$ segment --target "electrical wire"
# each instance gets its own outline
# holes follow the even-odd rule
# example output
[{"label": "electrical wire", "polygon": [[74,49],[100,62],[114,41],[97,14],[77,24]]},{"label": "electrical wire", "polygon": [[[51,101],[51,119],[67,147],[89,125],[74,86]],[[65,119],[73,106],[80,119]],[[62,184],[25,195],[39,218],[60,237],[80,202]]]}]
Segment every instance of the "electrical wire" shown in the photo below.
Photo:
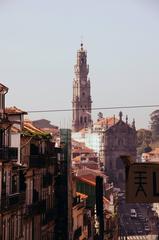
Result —
[{"label": "electrical wire", "polygon": [[[130,109],[145,108],[150,108],[159,107],[159,104],[155,104],[153,105],[138,105],[126,106],[122,106],[106,107],[96,107],[92,108],[91,107],[91,111],[100,110],[106,110],[121,109]],[[45,109],[43,110],[29,110],[26,112],[31,113],[41,113],[56,112],[69,112],[74,110],[72,109]],[[90,109],[85,108],[82,108],[78,109],[75,110],[90,110]]]}]

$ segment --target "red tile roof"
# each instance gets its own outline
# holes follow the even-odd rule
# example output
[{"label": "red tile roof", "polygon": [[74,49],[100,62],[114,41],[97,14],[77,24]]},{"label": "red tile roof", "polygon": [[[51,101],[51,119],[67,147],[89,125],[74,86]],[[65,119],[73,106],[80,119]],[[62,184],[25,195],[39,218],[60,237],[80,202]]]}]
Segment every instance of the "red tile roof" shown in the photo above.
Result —
[{"label": "red tile roof", "polygon": [[5,108],[5,113],[9,114],[10,115],[22,114],[26,114],[28,113],[14,106],[13,107],[9,107]]},{"label": "red tile roof", "polygon": [[78,192],[75,193],[77,194],[75,195],[80,196],[81,199],[85,199],[88,198],[88,195]]},{"label": "red tile roof", "polygon": [[86,154],[90,153],[94,153],[93,149],[90,148],[85,146],[85,144],[80,142],[76,142],[75,144],[75,141],[72,145],[72,152],[74,153],[78,153],[82,154],[86,153]]},{"label": "red tile roof", "polygon": [[8,88],[4,85],[1,83],[0,84],[0,91],[4,90],[7,91],[8,91]]},{"label": "red tile roof", "polygon": [[79,177],[80,176],[76,176],[77,179],[81,181],[89,184],[93,186],[97,185],[96,184],[95,177],[97,177],[91,174],[88,175],[83,175]]},{"label": "red tile roof", "polygon": [[106,117],[108,118],[103,118],[95,123],[94,125],[99,125],[104,126],[108,125],[108,127],[112,126],[118,122],[119,120],[117,118],[111,117]]},{"label": "red tile roof", "polygon": [[45,131],[34,126],[31,121],[27,120],[25,120],[24,123],[23,127],[24,131],[26,130],[32,133],[43,134],[47,133]]},{"label": "red tile roof", "polygon": [[72,153],[76,153],[85,154],[90,154],[95,152],[91,149],[84,147],[86,148],[81,149],[83,148],[80,148],[72,149]]},{"label": "red tile roof", "polygon": [[72,161],[77,162],[75,163],[80,163],[81,159],[81,156],[77,156],[73,158]]},{"label": "red tile roof", "polygon": [[148,153],[151,155],[159,154],[159,148],[156,148],[150,152]]}]

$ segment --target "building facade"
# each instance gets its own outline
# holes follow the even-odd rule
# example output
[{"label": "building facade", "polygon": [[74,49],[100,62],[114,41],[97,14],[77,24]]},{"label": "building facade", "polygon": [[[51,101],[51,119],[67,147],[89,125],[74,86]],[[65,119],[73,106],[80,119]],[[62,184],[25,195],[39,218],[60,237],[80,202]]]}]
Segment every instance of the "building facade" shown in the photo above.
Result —
[{"label": "building facade", "polygon": [[85,131],[80,131],[72,134],[73,139],[79,142],[84,143],[88,147],[93,148],[97,152],[99,169],[105,172],[109,177],[111,182],[113,182],[116,187],[124,188],[125,177],[125,173],[124,166],[120,157],[122,155],[129,155],[135,161],[137,156],[136,149],[136,135],[135,120],[132,124],[128,123],[128,117],[126,117],[126,120],[123,120],[122,112],[119,113],[119,118],[113,117],[107,118],[103,118],[96,122],[91,130],[85,129]]},{"label": "building facade", "polygon": [[76,64],[74,68],[75,74],[75,78],[73,81],[73,92],[72,109],[73,113],[72,128],[75,132],[80,130],[80,129],[89,127],[92,123],[91,114],[91,104],[92,104],[90,88],[90,80],[88,79],[89,67],[87,64],[87,53],[84,49],[82,43],[80,49],[77,53],[77,60]]},{"label": "building facade", "polygon": [[135,124],[134,120],[132,125],[128,124],[128,118],[126,118],[126,122],[125,123],[122,119],[122,112],[120,112],[119,115],[119,121],[107,129],[103,133],[103,141],[102,141],[104,152],[104,168],[107,174],[113,182],[116,187],[120,187],[123,191],[125,188],[125,168],[120,156],[125,155],[131,156],[131,157],[135,162],[136,160],[136,133]]},{"label": "building facade", "polygon": [[73,199],[72,192],[71,175],[72,173],[70,165],[71,155],[71,131],[64,129],[60,131],[60,139],[63,146],[56,147],[51,134],[34,126],[30,120],[24,120],[25,112],[15,107],[5,108],[5,96],[9,89],[0,83],[0,240],[30,240],[37,239],[41,240],[66,239],[72,239],[73,224],[72,221],[72,203]]}]

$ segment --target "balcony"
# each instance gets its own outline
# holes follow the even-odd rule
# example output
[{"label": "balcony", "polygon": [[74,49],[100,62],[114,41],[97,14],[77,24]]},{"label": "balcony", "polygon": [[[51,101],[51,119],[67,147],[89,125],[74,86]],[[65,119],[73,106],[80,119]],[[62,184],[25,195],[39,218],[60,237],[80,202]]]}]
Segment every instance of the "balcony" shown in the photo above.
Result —
[{"label": "balcony", "polygon": [[12,147],[1,147],[0,150],[0,161],[8,162],[12,160],[17,160],[18,158],[18,148]]},{"label": "balcony", "polygon": [[44,175],[43,176],[43,188],[47,187],[52,184],[53,177],[51,173],[47,172],[49,173],[47,173]]},{"label": "balcony", "polygon": [[40,201],[36,200],[38,201],[31,203],[33,204],[27,205],[26,210],[26,215],[29,216],[41,214],[45,212],[46,210],[46,200],[38,200]]},{"label": "balcony", "polygon": [[56,218],[57,214],[55,208],[49,208],[51,209],[47,209],[44,216],[42,224],[45,225],[49,223],[49,222],[54,220]]},{"label": "balcony", "polygon": [[29,167],[32,168],[44,168],[46,163],[46,156],[41,154],[37,154],[39,155],[30,155],[29,160]]},{"label": "balcony", "polygon": [[106,239],[113,239],[113,233],[112,229],[108,230],[104,232],[104,237],[106,237]]},{"label": "balcony", "polygon": [[46,155],[46,164],[47,166],[54,165],[55,161],[55,158],[57,157]]},{"label": "balcony", "polygon": [[17,193],[2,197],[1,200],[0,211],[3,211],[11,209],[20,205],[21,203],[22,205],[25,201],[25,192],[21,192],[23,193]]}]

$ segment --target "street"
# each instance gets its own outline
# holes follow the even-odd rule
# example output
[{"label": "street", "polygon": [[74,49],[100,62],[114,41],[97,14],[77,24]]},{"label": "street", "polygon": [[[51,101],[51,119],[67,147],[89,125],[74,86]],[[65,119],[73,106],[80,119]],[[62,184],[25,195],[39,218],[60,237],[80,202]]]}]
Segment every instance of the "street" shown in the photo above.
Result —
[{"label": "street", "polygon": [[[125,200],[124,196],[119,198],[119,230],[121,238],[121,240],[123,236],[127,236],[129,240],[130,239],[149,239],[149,235],[151,238],[152,240],[154,235],[158,235],[159,231],[159,220],[155,217],[150,204],[129,204],[125,202]],[[137,217],[132,218],[130,212],[131,214],[131,209],[135,209],[137,214]]]}]

